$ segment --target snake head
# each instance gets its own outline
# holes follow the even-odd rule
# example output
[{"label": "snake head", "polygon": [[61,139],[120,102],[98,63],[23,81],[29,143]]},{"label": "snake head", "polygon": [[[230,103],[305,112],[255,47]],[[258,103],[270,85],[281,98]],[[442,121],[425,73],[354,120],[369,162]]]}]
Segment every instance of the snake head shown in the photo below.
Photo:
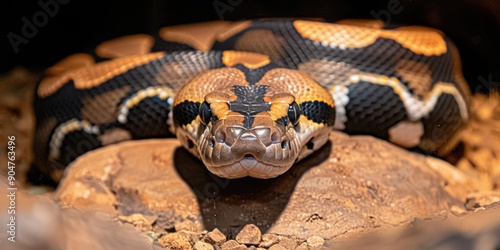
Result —
[{"label": "snake head", "polygon": [[[174,121],[176,134],[185,148],[201,159],[209,171],[221,177],[234,179],[248,176],[258,178],[274,178],[284,173],[298,160],[313,152],[327,141],[329,133],[332,129],[334,116],[333,99],[326,90],[304,73],[295,70],[281,69],[272,69],[266,72],[255,82],[247,82],[248,74],[236,68],[223,68],[209,71],[194,79],[178,92],[174,106]],[[328,100],[327,104],[318,104],[318,100]],[[316,141],[311,148],[311,140]]]},{"label": "snake head", "polygon": [[301,149],[299,138],[294,127],[297,123],[300,115],[300,109],[294,101],[294,97],[290,94],[286,93],[275,94],[270,97],[265,95],[268,87],[264,85],[251,85],[249,86],[233,86],[232,94],[217,92],[212,92],[205,97],[205,101],[200,107],[198,117],[205,128],[198,139],[199,153],[201,159],[210,171],[225,178],[236,178],[248,176],[259,178],[270,178],[278,176],[290,168],[296,160]]}]

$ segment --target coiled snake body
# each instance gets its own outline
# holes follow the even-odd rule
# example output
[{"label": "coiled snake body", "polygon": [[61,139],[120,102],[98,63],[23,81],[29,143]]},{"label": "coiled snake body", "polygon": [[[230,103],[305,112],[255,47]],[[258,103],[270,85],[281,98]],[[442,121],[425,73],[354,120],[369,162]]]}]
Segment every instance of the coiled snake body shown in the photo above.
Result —
[{"label": "coiled snake body", "polygon": [[37,89],[35,109],[37,118],[36,141],[36,163],[46,173],[57,179],[62,169],[78,156],[90,150],[122,140],[168,136],[168,130],[177,137],[185,148],[201,160],[212,173],[225,178],[238,178],[248,176],[259,178],[273,178],[285,172],[297,161],[312,153],[326,143],[333,127],[351,133],[370,134],[408,148],[417,147],[432,151],[443,146],[466,120],[468,115],[467,105],[468,87],[461,75],[458,53],[448,39],[436,30],[417,26],[383,29],[381,22],[353,20],[329,23],[295,20],[261,20],[236,22],[215,22],[162,28],[157,36],[135,35],[104,42],[96,48],[95,55],[79,54],[68,57],[47,70],[48,76],[42,80]]}]

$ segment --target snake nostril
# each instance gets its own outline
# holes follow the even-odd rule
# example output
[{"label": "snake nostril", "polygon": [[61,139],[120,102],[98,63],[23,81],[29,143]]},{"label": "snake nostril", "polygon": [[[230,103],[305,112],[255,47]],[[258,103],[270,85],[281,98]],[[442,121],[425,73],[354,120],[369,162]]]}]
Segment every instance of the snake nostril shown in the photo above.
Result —
[{"label": "snake nostril", "polygon": [[288,147],[288,145],[287,141],[282,141],[281,143],[281,147],[284,149]]},{"label": "snake nostril", "polygon": [[225,142],[226,138],[226,136],[224,132],[220,130],[217,130],[215,134],[215,140],[220,143],[221,143]]}]

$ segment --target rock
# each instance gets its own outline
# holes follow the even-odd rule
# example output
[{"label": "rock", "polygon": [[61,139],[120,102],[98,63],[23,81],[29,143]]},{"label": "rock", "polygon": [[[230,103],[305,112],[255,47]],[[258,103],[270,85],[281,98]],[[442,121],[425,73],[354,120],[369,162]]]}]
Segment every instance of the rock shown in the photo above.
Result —
[{"label": "rock", "polygon": [[174,233],[168,234],[160,238],[159,241],[164,248],[171,249],[184,250],[188,250],[192,249],[189,237],[184,234],[176,232]]},{"label": "rock", "polygon": [[286,237],[282,236],[280,237],[279,238],[279,244],[284,247],[288,249],[294,249],[296,248],[298,244],[296,240]]},{"label": "rock", "polygon": [[266,248],[256,247],[252,245],[253,246],[250,246],[246,249],[249,250],[266,250]]},{"label": "rock", "polygon": [[309,237],[306,242],[309,247],[318,248],[324,245],[324,239],[318,236],[311,236],[313,237]]},{"label": "rock", "polygon": [[199,241],[198,241],[194,244],[193,249],[196,250],[212,250],[215,248],[210,244],[205,242]]},{"label": "rock", "polygon": [[287,248],[279,244],[276,244],[272,246],[268,249],[271,250],[281,250],[296,249],[294,248]]},{"label": "rock", "polygon": [[471,100],[470,115],[467,125],[453,138],[457,143],[461,143],[464,156],[456,164],[458,168],[468,173],[475,174],[480,173],[483,185],[491,188],[500,187],[500,133],[497,131],[500,131],[500,95],[498,91],[492,91],[489,95],[479,94],[475,95]]},{"label": "rock", "polygon": [[[111,215],[125,215],[140,213],[158,216],[158,221],[177,222],[189,220],[200,226],[199,231],[220,228],[227,230],[253,222],[263,232],[306,239],[314,235],[332,241],[345,239],[349,237],[399,225],[405,225],[417,218],[425,219],[444,214],[448,216],[466,212],[463,202],[470,191],[476,187],[477,182],[444,161],[413,153],[369,136],[349,136],[335,131],[330,138],[331,142],[310,157],[299,162],[283,175],[277,178],[266,180],[247,178],[233,180],[221,179],[209,173],[201,163],[180,146],[176,139],[161,139],[125,142],[88,153],[79,158],[68,168],[56,194],[61,203],[67,206],[85,208],[101,204],[106,205]],[[78,181],[81,187],[74,188]],[[82,191],[87,194],[83,198]]]},{"label": "rock", "polygon": [[197,232],[197,228],[195,223],[189,220],[186,220],[175,224],[174,227],[177,232],[181,231],[185,230],[183,231]]},{"label": "rock", "polygon": [[229,240],[221,245],[221,250],[247,250],[247,248],[246,246],[241,244],[234,240]]},{"label": "rock", "polygon": [[269,234],[267,233],[262,235],[261,244],[260,242],[259,247],[269,248],[270,247],[275,244],[279,242],[279,237],[273,234]]},{"label": "rock", "polygon": [[309,248],[307,244],[307,242],[304,242],[300,244],[295,250],[309,250]]},{"label": "rock", "polygon": [[236,237],[236,241],[243,244],[250,245],[257,245],[260,243],[261,239],[261,233],[260,229],[256,226],[252,224],[249,224],[244,226],[242,230],[238,233]]},{"label": "rock", "polygon": [[[39,73],[30,72],[24,68],[16,67],[8,72],[0,73],[0,146],[0,156],[0,166],[8,166],[7,159],[8,149],[7,145],[9,136],[15,136],[15,159],[16,185],[23,186],[26,180],[26,175],[33,159],[33,145],[35,118],[33,114],[33,99],[35,86],[41,77]],[[7,176],[8,167],[1,167],[0,172],[0,176]],[[31,181],[37,181],[34,177]]]},{"label": "rock", "polygon": [[482,209],[463,217],[448,218],[446,221],[438,220],[430,220],[425,223],[419,223],[414,226],[382,231],[359,238],[353,241],[348,241],[335,246],[335,249],[343,250],[356,249],[367,249],[374,250],[397,249],[413,250],[422,249],[452,249],[457,250],[480,249],[500,249],[500,202],[491,205],[486,209]]},{"label": "rock", "polygon": [[141,214],[133,214],[129,216],[119,216],[118,218],[119,220],[133,224],[138,230],[143,232],[150,231],[153,229],[152,224],[156,221],[157,217],[158,216],[149,216]]},{"label": "rock", "polygon": [[211,244],[215,244],[219,245],[226,241],[226,236],[222,233],[218,230],[220,229],[215,228],[215,229],[205,235],[204,240],[206,242]]},{"label": "rock", "polygon": [[[115,249],[131,250],[136,249],[151,249],[151,245],[145,237],[133,229],[128,229],[116,222],[111,220],[110,216],[101,212],[85,211],[81,211],[70,208],[63,209],[46,196],[38,196],[28,195],[25,190],[19,188],[15,193],[16,201],[15,205],[16,215],[15,242],[11,242],[7,240],[8,234],[6,226],[3,226],[6,230],[0,233],[2,240],[0,240],[0,249],[19,250],[26,250],[45,249],[49,250],[66,249],[90,249],[94,250]],[[9,217],[12,216],[7,213],[9,205],[9,199],[5,199],[9,193],[6,178],[0,178],[0,206],[6,210],[0,211],[0,221],[1,225],[6,225],[10,223]]]}]

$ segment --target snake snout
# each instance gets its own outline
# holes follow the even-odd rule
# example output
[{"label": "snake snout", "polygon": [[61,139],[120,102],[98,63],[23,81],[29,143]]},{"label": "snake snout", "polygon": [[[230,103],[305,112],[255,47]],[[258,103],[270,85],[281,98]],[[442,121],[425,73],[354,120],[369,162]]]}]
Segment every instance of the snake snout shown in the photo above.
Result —
[{"label": "snake snout", "polygon": [[242,127],[226,127],[228,128],[218,130],[215,134],[215,139],[220,142],[222,142],[231,147],[231,151],[234,155],[236,159],[240,159],[246,156],[252,156],[259,160],[266,156],[266,148],[274,143],[279,143],[282,137],[280,131],[274,131],[270,128],[258,128],[246,129]]}]

